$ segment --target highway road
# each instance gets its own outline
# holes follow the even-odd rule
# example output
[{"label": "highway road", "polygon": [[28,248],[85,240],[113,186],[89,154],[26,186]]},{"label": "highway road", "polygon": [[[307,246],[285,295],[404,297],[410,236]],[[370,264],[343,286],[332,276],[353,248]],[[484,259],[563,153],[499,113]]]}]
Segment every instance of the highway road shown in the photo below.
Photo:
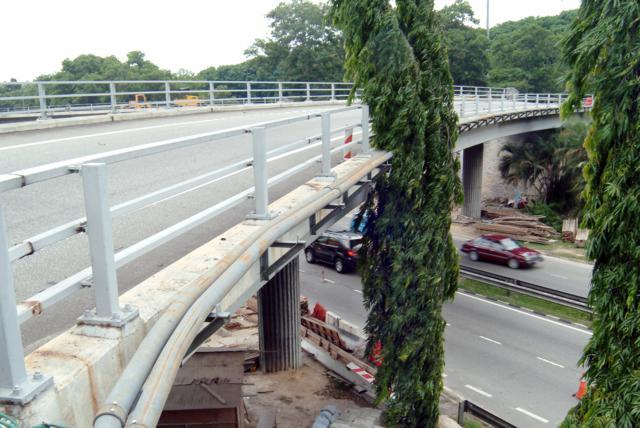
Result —
[{"label": "highway road", "polygon": [[[444,305],[444,314],[447,324],[445,335],[445,385],[475,403],[519,427],[557,427],[569,408],[576,404],[576,400],[571,396],[577,389],[582,370],[575,366],[591,333],[586,330],[458,291],[453,302]],[[362,304],[361,282],[357,274],[340,275],[327,266],[309,264],[301,261],[301,289],[312,305],[318,301],[330,310],[363,329],[366,319],[366,312]]]},{"label": "highway road", "polygon": [[[530,268],[511,269],[507,266],[483,261],[471,261],[465,253],[460,252],[460,265],[467,266],[522,280],[528,282],[584,297],[588,295],[591,279],[592,265],[560,258],[545,256],[543,261]],[[458,237],[454,237],[454,243],[459,249],[466,239]]]},{"label": "highway road", "polygon": [[[309,107],[302,106],[293,108],[207,114],[120,122],[0,135],[0,174],[67,159],[174,138],[253,124],[339,108],[340,106]],[[110,204],[114,205],[152,191],[251,157],[251,138],[248,134],[241,137],[217,141],[111,165],[108,169]],[[5,212],[10,243],[16,243],[54,227],[84,216],[81,177],[76,174],[0,194],[0,198]],[[114,220],[114,246],[117,251],[130,245],[252,186],[253,176],[250,168],[244,172]],[[76,236],[13,263],[14,282],[18,302],[90,265],[86,234]],[[118,275],[120,291],[125,291],[242,220],[252,209],[251,200],[120,269]],[[94,307],[92,290],[86,288],[22,325],[24,343],[31,349],[48,337],[72,325],[85,309]],[[268,150],[320,133],[320,118],[267,130]],[[270,189],[270,199],[274,200],[306,181],[319,171],[319,164]],[[319,147],[268,164],[270,177],[320,153]],[[332,115],[332,129],[359,121],[359,110]]]},{"label": "highway road", "polygon": [[[571,395],[576,391],[582,371],[577,366],[577,362],[590,335],[591,331],[458,291],[453,302],[445,304],[443,311],[447,324],[445,335],[445,385],[477,404],[519,427],[556,427],[563,419],[568,409],[577,403]],[[328,309],[361,328],[366,324],[366,312],[362,303],[362,288],[359,276],[354,273],[340,275],[329,266],[301,261],[301,289],[312,305],[319,301]],[[591,275],[591,265],[549,257],[535,268],[514,270],[494,264],[470,261],[461,253],[461,263],[560,289],[586,291]],[[348,229],[351,213],[331,228],[335,230]],[[459,249],[464,239],[453,238]],[[558,281],[559,275],[570,279]]]}]

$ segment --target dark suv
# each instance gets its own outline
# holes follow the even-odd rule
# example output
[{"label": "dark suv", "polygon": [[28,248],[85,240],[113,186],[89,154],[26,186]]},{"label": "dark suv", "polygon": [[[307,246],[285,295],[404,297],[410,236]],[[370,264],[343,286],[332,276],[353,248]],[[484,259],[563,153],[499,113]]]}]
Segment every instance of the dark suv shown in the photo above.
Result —
[{"label": "dark suv", "polygon": [[362,243],[362,235],[358,233],[347,231],[335,232],[330,231],[326,232],[308,247],[305,250],[305,255],[307,262],[312,263],[320,262],[334,266],[335,270],[339,273],[343,273],[356,268],[358,259],[358,251],[361,247]]}]

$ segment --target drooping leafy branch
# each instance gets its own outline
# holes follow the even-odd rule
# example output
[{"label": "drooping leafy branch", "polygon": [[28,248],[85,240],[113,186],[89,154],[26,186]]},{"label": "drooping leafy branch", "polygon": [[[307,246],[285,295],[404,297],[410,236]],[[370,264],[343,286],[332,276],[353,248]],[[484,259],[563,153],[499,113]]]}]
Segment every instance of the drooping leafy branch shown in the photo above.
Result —
[{"label": "drooping leafy branch", "polygon": [[593,326],[593,335],[585,348],[581,362],[586,365],[587,394],[577,406],[571,410],[563,423],[563,427],[607,427],[628,428],[640,426],[640,108],[638,104],[640,97],[640,3],[636,0],[583,0],[581,9],[564,44],[565,57],[572,68],[569,77],[570,99],[563,108],[565,115],[578,105],[587,91],[594,92],[593,122],[584,144],[590,159],[584,170],[586,182],[584,223],[591,230],[586,252],[595,262],[589,300],[598,316]]},{"label": "drooping leafy branch", "polygon": [[374,147],[393,152],[391,171],[379,180],[367,205],[370,215],[365,234],[362,274],[365,304],[370,311],[367,326],[370,347],[378,340],[382,343],[384,363],[375,377],[379,401],[389,399],[388,422],[393,425],[428,427],[436,426],[444,360],[443,337],[445,324],[441,312],[443,301],[454,296],[458,277],[457,253],[449,234],[451,209],[461,194],[457,176],[458,164],[452,152],[457,136],[457,117],[453,109],[453,88],[438,16],[433,9],[433,0],[397,0],[395,8],[386,0],[332,0],[334,22],[344,32],[347,74],[362,91],[363,102],[369,104],[373,118]]}]

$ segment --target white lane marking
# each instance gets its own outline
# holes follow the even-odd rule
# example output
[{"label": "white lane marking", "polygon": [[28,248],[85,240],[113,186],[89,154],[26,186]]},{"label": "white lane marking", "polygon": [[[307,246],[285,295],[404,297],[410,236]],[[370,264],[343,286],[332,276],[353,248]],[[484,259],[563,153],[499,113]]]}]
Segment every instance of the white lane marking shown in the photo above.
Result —
[{"label": "white lane marking", "polygon": [[549,422],[548,420],[533,413],[519,407],[517,407],[514,409],[524,414],[545,424]]},{"label": "white lane marking", "polygon": [[566,280],[570,279],[568,277],[556,274],[550,274],[550,276],[561,279]]},{"label": "white lane marking", "polygon": [[543,358],[541,357],[535,357],[539,360],[544,362],[561,368],[565,368],[566,367],[562,365],[551,361]]},{"label": "white lane marking", "polygon": [[332,280],[327,278],[325,278],[324,277],[323,282],[327,282],[331,284],[335,284],[335,281]]},{"label": "white lane marking", "polygon": [[363,294],[363,292],[359,290],[354,289],[353,291],[360,294]]},{"label": "white lane marking", "polygon": [[[60,138],[12,145],[4,147],[0,147],[0,151],[5,151],[41,145],[70,141],[81,139],[115,135],[131,132],[146,131],[154,129],[183,126],[217,121],[228,120],[228,118],[216,118],[203,120],[182,122],[167,124],[157,125],[135,128],[131,128],[113,131]],[[282,114],[290,114],[295,112],[286,111],[288,112],[273,112],[279,115]]]},{"label": "white lane marking", "polygon": [[445,378],[447,377],[447,374],[443,373],[442,372],[442,377]]},{"label": "white lane marking", "polygon": [[502,345],[502,343],[497,341],[480,335],[479,337],[484,340],[489,342],[494,343],[498,345]]},{"label": "white lane marking", "polygon": [[305,271],[301,269],[298,270],[302,273],[305,273]]},{"label": "white lane marking", "polygon": [[572,330],[591,336],[593,332],[577,328],[572,326],[564,323],[559,322],[543,317],[514,308],[506,306],[490,301],[474,296],[463,293],[458,291],[456,294],[472,299],[502,308],[511,311],[515,312],[550,323]]},{"label": "white lane marking", "polygon": [[492,395],[482,390],[471,385],[466,384],[465,387],[482,395],[488,397],[492,397]]},{"label": "white lane marking", "polygon": [[446,326],[450,327],[451,325],[451,324],[447,322],[446,325]]}]

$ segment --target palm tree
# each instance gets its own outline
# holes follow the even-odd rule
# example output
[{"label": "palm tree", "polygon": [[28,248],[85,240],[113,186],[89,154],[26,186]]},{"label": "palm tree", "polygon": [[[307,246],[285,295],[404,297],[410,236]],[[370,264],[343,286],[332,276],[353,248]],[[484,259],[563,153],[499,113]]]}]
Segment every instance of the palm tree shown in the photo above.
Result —
[{"label": "palm tree", "polygon": [[579,195],[583,187],[582,167],[586,159],[586,153],[582,145],[586,132],[586,126],[583,122],[572,121],[566,123],[561,130],[548,137],[539,137],[521,142],[511,142],[504,145],[500,152],[501,157],[499,165],[501,176],[509,183],[513,185],[522,184],[535,189],[545,204],[553,204],[563,213],[576,210],[580,204]]}]

